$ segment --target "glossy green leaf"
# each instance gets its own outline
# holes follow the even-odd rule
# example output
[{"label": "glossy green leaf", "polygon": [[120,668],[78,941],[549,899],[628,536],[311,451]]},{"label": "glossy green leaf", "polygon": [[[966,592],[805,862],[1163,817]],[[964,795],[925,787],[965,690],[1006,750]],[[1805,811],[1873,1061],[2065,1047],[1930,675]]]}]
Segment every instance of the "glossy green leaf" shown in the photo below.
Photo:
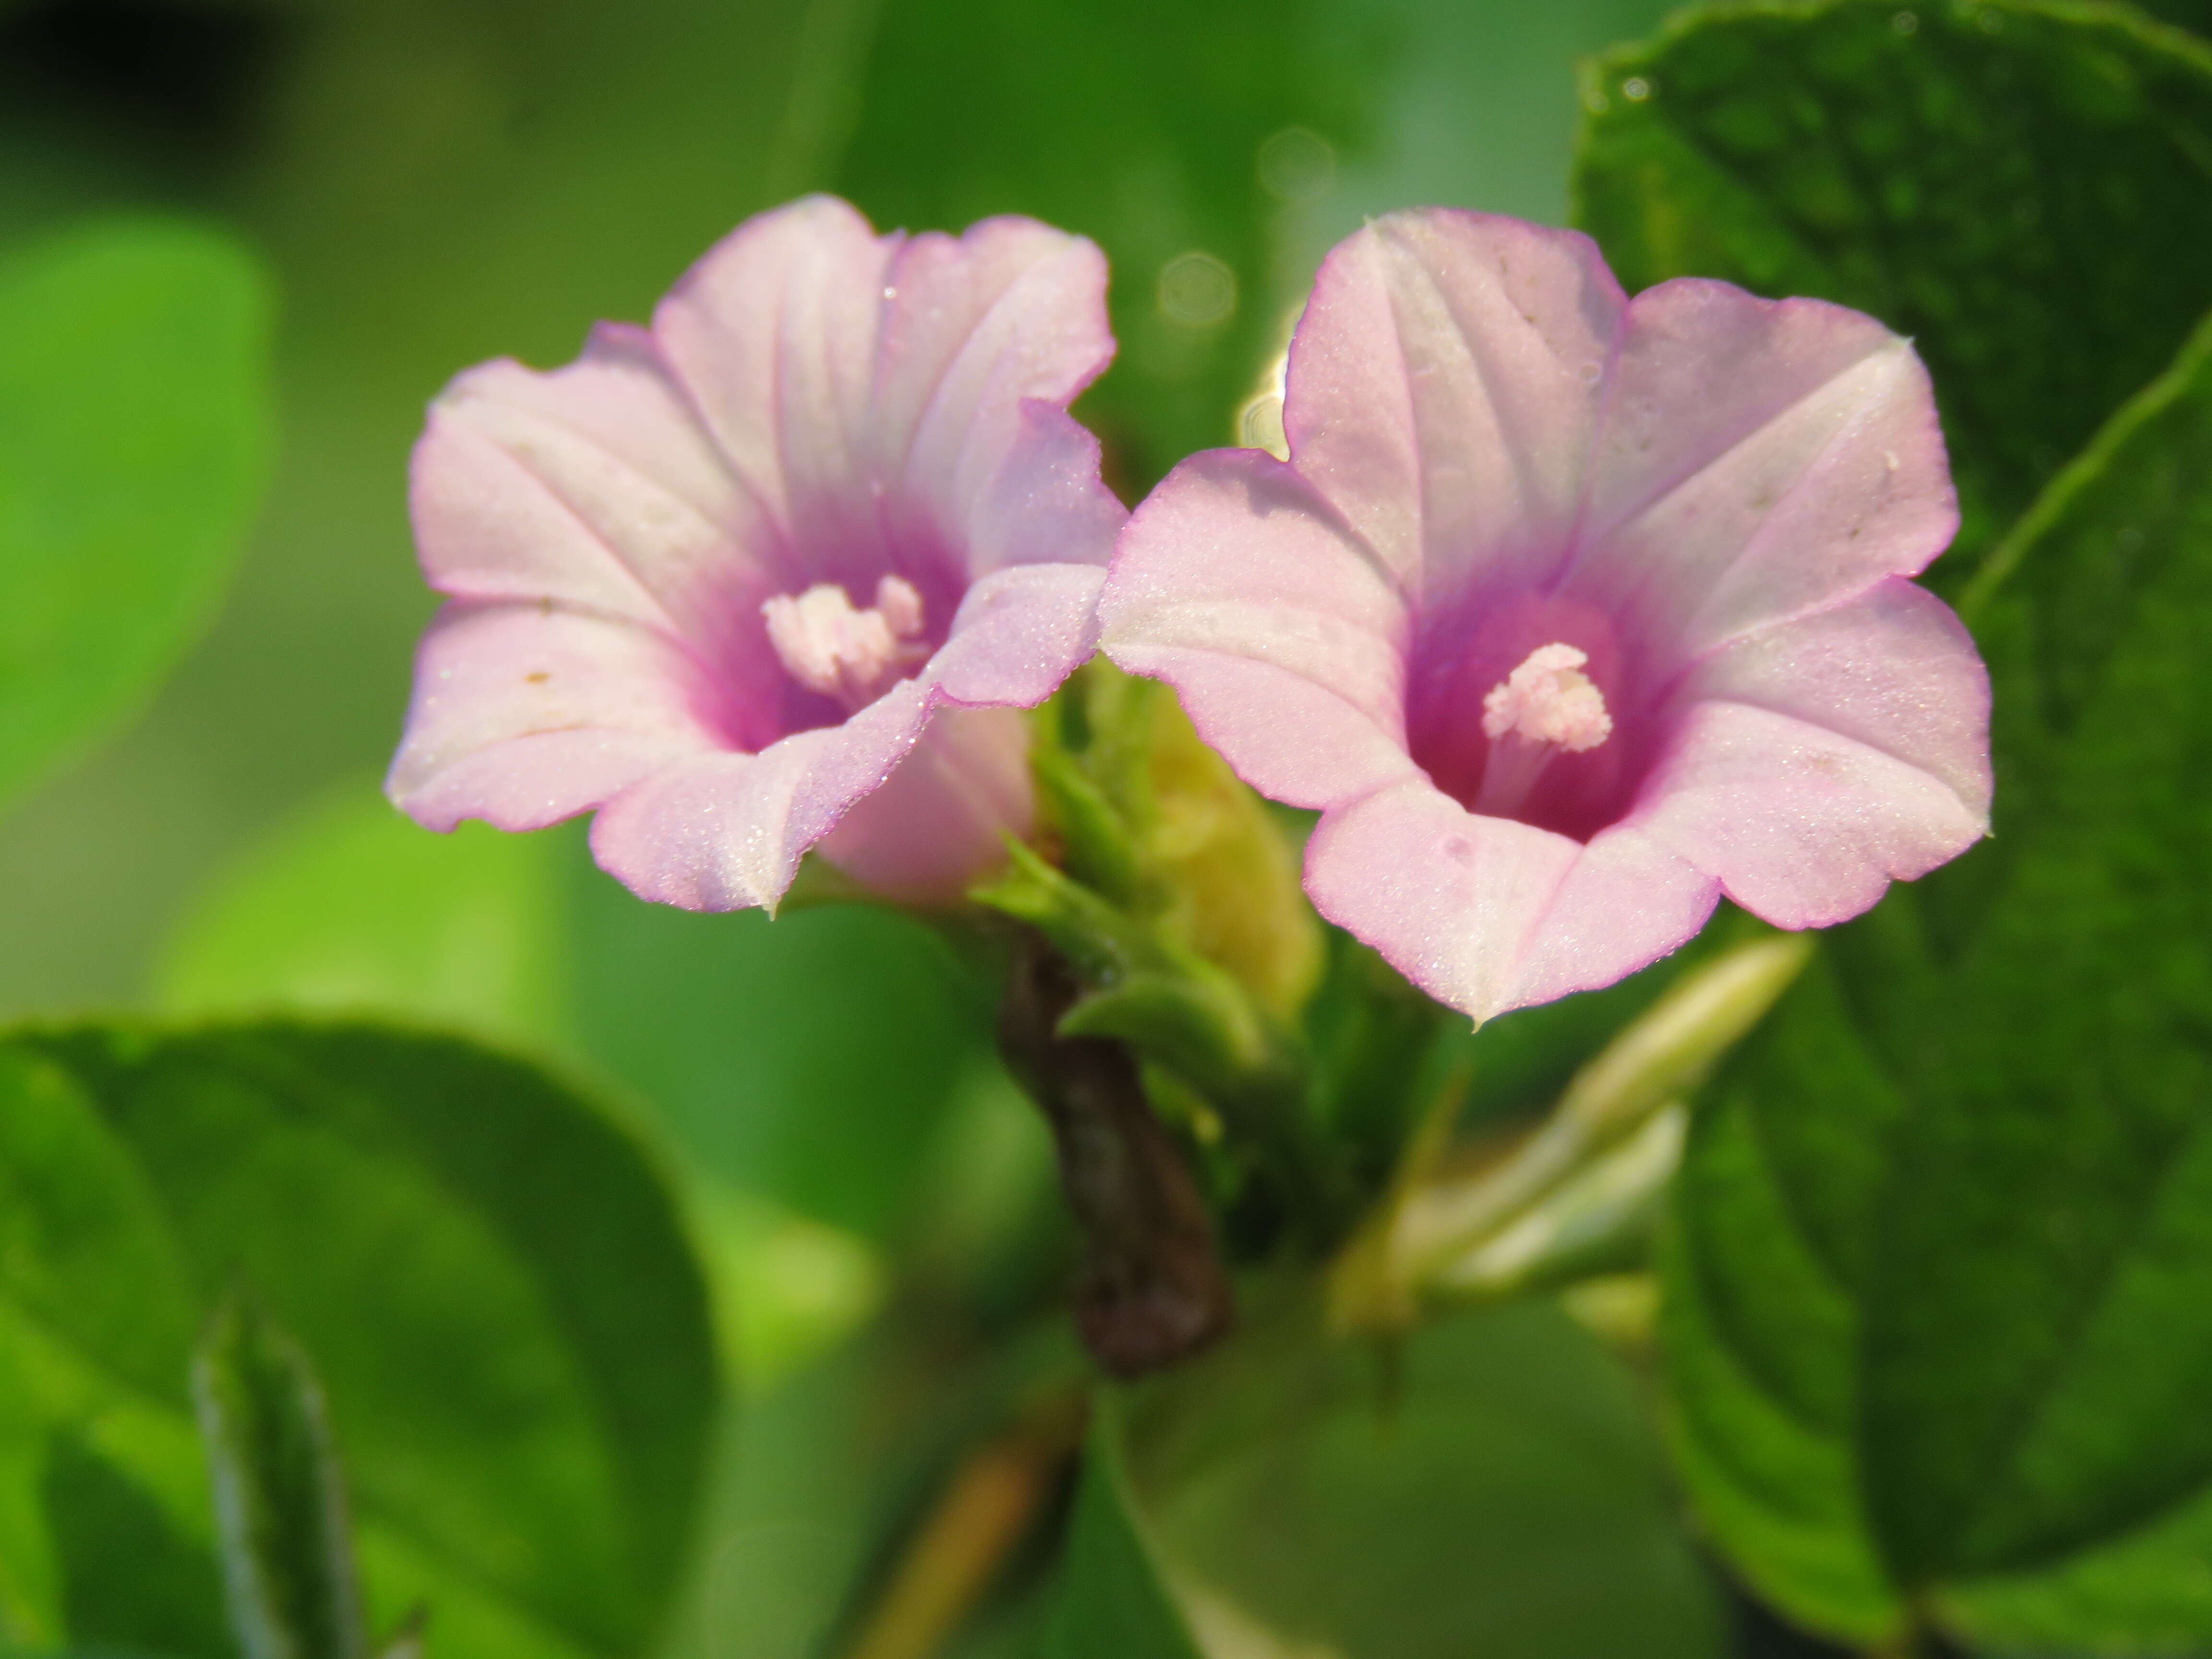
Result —
[{"label": "glossy green leaf", "polygon": [[1043,1659],[1201,1659],[1188,1622],[1160,1569],[1130,1486],[1118,1417],[1109,1403],[1093,1425],[1071,1517],[1058,1583],[1040,1641]]},{"label": "glossy green leaf", "polygon": [[1616,1360],[1549,1304],[1528,1302],[1453,1317],[1416,1332],[1395,1349],[1323,1339],[1300,1316],[1261,1316],[1215,1355],[1130,1394],[1126,1418],[1132,1478],[1164,1568],[1203,1641],[1257,1631],[1279,1651],[1330,1651],[1351,1659],[1422,1659],[1495,1651],[1547,1656],[1711,1656],[1724,1650],[1715,1595],[1677,1516],[1632,1379]]},{"label": "glossy green leaf", "polygon": [[1827,969],[1809,976],[1729,1070],[1694,1134],[1680,1189],[1670,1278],[1670,1395],[1685,1468],[1715,1533],[1760,1587],[1805,1620],[1862,1635],[1916,1601],[1974,1635],[2097,1652],[2197,1652],[2212,1638],[2212,1433],[2198,1404],[2212,1384],[2212,797],[2197,786],[2212,757],[2212,352],[2210,330],[2106,429],[1996,553],[1969,604],[1998,682],[1998,841],[1832,937]]},{"label": "glossy green leaf", "polygon": [[366,1659],[368,1652],[343,1475],[320,1385],[305,1353],[243,1290],[219,1310],[196,1354],[192,1374],[195,1403],[208,1455],[232,1620],[243,1659]]},{"label": "glossy green leaf", "polygon": [[271,299],[257,261],[216,231],[160,220],[118,219],[87,227],[15,252],[0,267],[0,800],[16,793],[58,759],[114,726],[139,703],[209,619],[241,549],[267,471],[271,410],[265,361]]},{"label": "glossy green leaf", "polygon": [[655,1629],[684,1562],[716,1390],[703,1288],[667,1199],[629,1137],[541,1073],[457,1042],[358,1025],[268,1023],[180,1033],[98,1025],[29,1030],[0,1042],[0,1603],[23,1640],[102,1639],[210,1657],[198,1601],[166,1601],[129,1632],[85,1621],[140,1593],[140,1567],[49,1494],[62,1445],[88,1446],[110,1473],[80,1492],[127,1489],[211,1585],[215,1518],[185,1384],[197,1334],[228,1285],[243,1279],[313,1358],[352,1478],[362,1572],[374,1629],[389,1630],[419,1601],[432,1608],[441,1650],[490,1659],[629,1654]]},{"label": "glossy green leaf", "polygon": [[[2160,372],[2212,298],[2212,271],[2202,254],[2212,235],[2212,50],[2125,7],[2014,0],[1824,0],[1823,3],[1716,8],[1684,15],[1653,43],[1607,54],[1584,70],[1586,122],[1576,177],[1577,222],[1595,234],[1630,291],[1680,274],[1726,277],[1766,295],[1816,295],[1869,312],[1913,339],[1931,368],[1967,520],[1960,548],[1978,554],[2118,406]],[[1964,580],[1966,560],[1936,566],[1939,586]]]}]

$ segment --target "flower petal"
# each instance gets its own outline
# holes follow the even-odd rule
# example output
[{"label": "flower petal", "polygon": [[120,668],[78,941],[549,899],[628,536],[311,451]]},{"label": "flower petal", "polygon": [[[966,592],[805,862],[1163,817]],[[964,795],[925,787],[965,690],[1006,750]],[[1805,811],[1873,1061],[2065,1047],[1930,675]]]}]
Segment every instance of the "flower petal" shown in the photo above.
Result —
[{"label": "flower petal", "polygon": [[819,845],[820,854],[874,890],[901,902],[943,904],[958,901],[975,879],[1006,860],[1005,836],[1026,837],[1035,823],[1027,725],[1012,708],[939,708],[915,746],[884,783],[848,811]]},{"label": "flower petal", "polygon": [[[1003,216],[978,222],[957,239],[933,232],[915,237],[900,250],[890,276],[897,298],[884,307],[872,409],[877,473],[902,507],[930,514],[943,540],[971,544],[975,516],[1006,492],[1046,492],[1037,505],[1066,512],[1119,505],[1098,478],[1097,444],[1063,410],[1106,367],[1115,349],[1106,309],[1107,262],[1094,243],[1026,218]],[[1104,542],[1093,536],[1086,547],[1000,541],[980,560],[970,544],[971,573],[1008,562],[1103,560],[1122,514],[1116,511]],[[1041,441],[1049,453],[1033,461],[1024,452]]]},{"label": "flower petal", "polygon": [[[855,210],[830,198],[812,198],[748,222],[702,259],[657,310],[653,331],[741,474],[756,486],[805,562],[804,581],[837,581],[856,593],[927,552],[959,566],[934,574],[957,592],[959,577],[1002,562],[1103,557],[1097,520],[1115,506],[1096,477],[1095,450],[1024,412],[1025,398],[1060,406],[1103,368],[1113,352],[1104,308],[1104,260],[1093,244],[1025,218],[985,220],[963,235],[875,236]],[[1012,544],[1006,495],[1042,491],[1051,542]],[[974,518],[989,519],[984,545],[975,546]],[[1042,439],[1048,453],[1032,461],[1020,452]],[[1069,516],[1089,527],[1081,538],[1067,536]]]},{"label": "flower petal", "polygon": [[1846,605],[1749,636],[1702,666],[1684,695],[1689,702],[1629,822],[1722,883],[1731,899],[1778,926],[1829,926],[1871,907],[1892,879],[1911,879],[1959,854],[1986,832],[1990,788],[1987,679],[1964,629],[1942,602],[1899,579]]},{"label": "flower petal", "polygon": [[1595,429],[1602,378],[1621,325],[1626,300],[1589,238],[1494,216],[1433,208],[1389,215],[1339,245],[1324,263],[1291,349],[1285,422],[1295,465],[1374,549],[1410,595],[1438,591],[1473,576],[1549,570],[1565,556],[1581,498]]},{"label": "flower petal", "polygon": [[1369,944],[1429,994],[1476,1019],[1615,981],[1694,936],[1717,902],[1718,884],[1646,837],[1609,831],[1585,847],[1567,837],[1508,819],[1476,816],[1418,778],[1389,787],[1324,817],[1308,844],[1305,888],[1322,914]]},{"label": "flower petal", "polygon": [[994,573],[971,588],[946,643],[921,672],[841,724],[788,736],[757,753],[697,756],[644,778],[601,808],[592,841],[599,863],[642,896],[696,909],[775,906],[795,875],[801,857],[818,842],[841,867],[899,897],[949,900],[1003,857],[1003,833],[1026,834],[1032,809],[1026,772],[1027,731],[1011,710],[1042,702],[1092,649],[1096,596],[1104,574],[1093,566],[1029,565]]},{"label": "flower petal", "polygon": [[957,508],[964,528],[968,572],[978,576],[1006,566],[1041,561],[1105,565],[1129,513],[1100,475],[1101,449],[1097,438],[1061,409],[1037,399],[1024,399],[1021,406],[1019,428],[995,471],[981,480]]},{"label": "flower petal", "polygon": [[1741,636],[1699,665],[1681,688],[1682,701],[1717,698],[1787,714],[1886,752],[1942,781],[1973,816],[1986,823],[1993,786],[1989,744],[1990,682],[1972,637],[1948,604],[1903,578],[1889,578],[1851,602]]},{"label": "flower petal", "polygon": [[938,699],[964,706],[1028,708],[1042,702],[1096,649],[1097,601],[1106,573],[1088,564],[1028,564],[993,572],[971,586],[954,620],[951,636],[924,672]]},{"label": "flower petal", "polygon": [[422,561],[434,587],[467,599],[548,599],[587,607],[677,634],[715,661],[762,727],[771,720],[779,683],[759,614],[762,600],[787,585],[779,568],[788,562],[777,530],[723,461],[642,330],[601,325],[577,363],[543,374],[501,360],[461,374],[436,403],[411,462],[411,507]]},{"label": "flower petal", "polygon": [[1865,315],[1816,300],[1765,301],[1722,283],[1685,278],[1649,290],[1633,301],[1608,403],[1584,521],[1566,591],[1588,602],[1640,614],[1648,639],[1666,641],[1654,670],[1662,675],[1735,632],[1844,599],[1885,577],[1922,570],[1956,532],[1956,503],[1927,374],[1907,342]]},{"label": "flower petal", "polygon": [[435,401],[410,465],[410,497],[423,571],[434,586],[459,599],[562,598],[653,622],[664,621],[693,589],[755,559],[760,526],[757,514],[668,376],[648,337],[635,328],[600,325],[576,363],[544,374],[505,359],[461,374]]},{"label": "flower petal", "polygon": [[1200,733],[1255,788],[1295,805],[1325,807],[1413,771],[1403,740],[1405,605],[1359,543],[1292,469],[1256,451],[1217,451],[1186,459],[1139,508],[1121,538],[1100,606],[1101,646],[1121,667],[1173,683]]},{"label": "flower petal", "polygon": [[[719,445],[806,562],[793,581],[860,580],[886,569],[876,501],[868,490],[868,432],[878,324],[898,238],[878,238],[860,212],[837,198],[816,195],[750,219],[703,256],[656,308],[652,332]],[[836,568],[830,549],[841,550],[854,569]]]},{"label": "flower petal", "polygon": [[541,828],[587,809],[659,768],[726,744],[714,720],[715,692],[684,652],[661,635],[626,622],[538,604],[456,602],[444,607],[421,642],[407,732],[386,784],[392,799],[420,823],[441,832],[471,817],[510,830]]},{"label": "flower petal", "polygon": [[601,806],[593,826],[591,844],[599,864],[641,897],[694,909],[714,910],[776,906],[805,851],[829,833],[855,801],[880,786],[913,748],[929,715],[928,696],[920,680],[908,680],[842,724],[786,737],[755,756],[728,751],[694,755],[643,777]]}]

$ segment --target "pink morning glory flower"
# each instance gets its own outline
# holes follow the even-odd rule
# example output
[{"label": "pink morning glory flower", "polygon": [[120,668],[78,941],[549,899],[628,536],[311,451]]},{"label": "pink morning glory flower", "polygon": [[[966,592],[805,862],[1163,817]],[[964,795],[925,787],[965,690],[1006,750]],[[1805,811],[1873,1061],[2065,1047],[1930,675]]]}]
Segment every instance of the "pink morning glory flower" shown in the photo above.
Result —
[{"label": "pink morning glory flower", "polygon": [[1674,280],[1628,300],[1587,237],[1494,216],[1435,209],[1387,216],[1340,244],[1324,264],[1290,350],[1285,418],[1289,460],[1239,449],[1190,458],[1142,505],[1124,532],[1101,607],[1103,647],[1121,666],[1172,682],[1201,733],[1261,792],[1322,814],[1308,846],[1305,886],[1318,907],[1440,1000],[1479,1018],[1611,982],[1692,938],[1723,895],[1785,928],[1834,924],[1960,852],[1986,831],[1988,681],[1968,635],[1946,605],[1910,581],[1952,538],[1957,509],[1926,374],[1908,343],[1866,316],[1817,301],[1766,301],[1716,281]]},{"label": "pink morning glory flower", "polygon": [[411,509],[425,575],[449,599],[422,642],[410,721],[387,786],[400,807],[437,830],[471,817],[525,830],[597,808],[591,844],[600,864],[641,896],[698,909],[775,905],[810,847],[874,889],[924,902],[953,898],[1032,825],[1023,708],[1040,702],[1092,648],[1102,568],[1126,514],[1100,478],[1098,446],[1065,407],[1111,357],[1103,257],[1091,242],[1018,217],[984,221],[962,236],[877,234],[850,205],[817,197],[755,217],[708,252],[659,305],[649,328],[603,324],[574,364],[544,374],[501,360],[464,373],[436,402],[412,460]]}]

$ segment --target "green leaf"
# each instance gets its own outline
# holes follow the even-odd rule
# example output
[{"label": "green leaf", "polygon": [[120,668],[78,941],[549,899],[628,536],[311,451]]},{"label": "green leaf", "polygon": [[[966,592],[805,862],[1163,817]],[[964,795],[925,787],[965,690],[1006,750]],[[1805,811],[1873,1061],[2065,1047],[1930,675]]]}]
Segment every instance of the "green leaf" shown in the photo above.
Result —
[{"label": "green leaf", "polygon": [[[2212,298],[2212,271],[2201,255],[2212,233],[2212,52],[2124,7],[2015,0],[1829,0],[1709,9],[1685,15],[1651,45],[1615,52],[1585,67],[1586,121],[1575,179],[1576,221],[1595,234],[1630,291],[1684,273],[1724,277],[1767,295],[1814,295],[1864,309],[1913,338],[1931,368],[1967,521],[1960,544],[1978,553],[2120,404],[2160,372]],[[1968,568],[1957,559],[1936,566],[1938,585],[1956,586]]]},{"label": "green leaf", "polygon": [[1044,1659],[1201,1659],[1199,1648],[1146,1539],[1126,1470],[1118,1419],[1110,1402],[1100,1410],[1088,1443],[1058,1583],[1046,1620],[1041,1646]]},{"label": "green leaf", "polygon": [[1635,1387],[1622,1366],[1551,1304],[1528,1301],[1440,1321],[1391,1348],[1322,1339],[1307,1310],[1263,1315],[1227,1346],[1189,1368],[1130,1392],[1126,1419],[1133,1484],[1167,1576],[1209,1649],[1238,1641],[1253,1650],[1327,1650],[1351,1659],[1424,1659],[1495,1652],[1546,1656],[1711,1656],[1724,1650],[1715,1595],[1677,1516]]},{"label": "green leaf", "polygon": [[207,1446],[233,1622],[244,1659],[365,1659],[367,1647],[343,1479],[320,1386],[303,1351],[246,1294],[238,1292],[218,1311],[194,1358],[193,1387],[203,1438]]},{"label": "green leaf", "polygon": [[[235,1652],[225,1620],[222,1577],[201,1537],[180,1526],[135,1473],[127,1471],[79,1435],[64,1428],[46,1445],[45,1471],[38,1489],[61,1571],[60,1613],[81,1653],[160,1653],[187,1659],[233,1659]],[[114,1563],[128,1563],[128,1571],[117,1571]]]},{"label": "green leaf", "polygon": [[[1828,963],[1790,996],[1725,1074],[1692,1139],[1668,1269],[1670,1397],[1685,1468],[1711,1526],[1748,1576],[1808,1622],[1861,1637],[1909,1604],[1931,1609],[1969,1637],[2092,1651],[2198,1651],[2212,1639],[2212,329],[2115,420],[1994,556],[1971,598],[1999,686],[2000,833],[1996,845],[1831,936]],[[1958,895],[1978,893],[1970,931],[1936,925],[1963,914]]]},{"label": "green leaf", "polygon": [[153,219],[117,219],[40,242],[0,263],[0,802],[17,793],[56,762],[127,718],[211,617],[260,498],[270,444],[267,346],[271,305],[265,276],[244,249],[213,230]]},{"label": "green leaf", "polygon": [[[374,1626],[388,1629],[419,1601],[430,1606],[441,1650],[491,1659],[629,1654],[657,1627],[684,1563],[716,1390],[704,1291],[668,1200],[630,1138],[543,1073],[460,1042],[353,1024],[268,1023],[178,1033],[126,1026],[33,1029],[0,1041],[0,1618],[27,1641],[78,1638],[77,1609],[125,1597],[137,1564],[66,1531],[40,1492],[56,1445],[75,1436],[130,1481],[213,1571],[213,1513],[185,1385],[194,1341],[216,1295],[242,1276],[313,1358],[352,1472],[362,1575]],[[180,1602],[131,1639],[195,1655],[191,1609]]]},{"label": "green leaf", "polygon": [[365,780],[333,792],[249,850],[191,909],[169,942],[155,978],[155,1001],[168,1012],[199,1016],[282,1008],[398,1014],[541,1048],[564,1034],[567,1020],[567,848],[558,837],[504,835],[480,823],[465,823],[447,836],[428,834],[398,811]]},{"label": "green leaf", "polygon": [[836,905],[783,914],[700,915],[641,902],[599,872],[578,867],[570,888],[577,1039],[590,1059],[652,1103],[674,1140],[695,1163],[739,1191],[760,1194],[811,1218],[882,1240],[908,1218],[933,1137],[978,1074],[1001,1076],[990,1036],[991,1003],[940,939],[915,917],[875,905]]}]

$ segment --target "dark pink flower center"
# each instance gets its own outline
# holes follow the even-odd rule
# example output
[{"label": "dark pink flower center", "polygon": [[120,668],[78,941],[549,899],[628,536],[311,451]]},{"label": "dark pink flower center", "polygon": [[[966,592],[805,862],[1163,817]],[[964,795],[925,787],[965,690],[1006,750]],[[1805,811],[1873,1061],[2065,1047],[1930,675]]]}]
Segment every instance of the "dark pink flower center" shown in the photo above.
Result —
[{"label": "dark pink flower center", "polygon": [[1571,598],[1525,592],[1508,596],[1472,595],[1421,620],[1409,666],[1407,738],[1413,757],[1439,787],[1474,812],[1515,819],[1584,840],[1623,815],[1646,768],[1651,740],[1626,647],[1608,613]]}]

